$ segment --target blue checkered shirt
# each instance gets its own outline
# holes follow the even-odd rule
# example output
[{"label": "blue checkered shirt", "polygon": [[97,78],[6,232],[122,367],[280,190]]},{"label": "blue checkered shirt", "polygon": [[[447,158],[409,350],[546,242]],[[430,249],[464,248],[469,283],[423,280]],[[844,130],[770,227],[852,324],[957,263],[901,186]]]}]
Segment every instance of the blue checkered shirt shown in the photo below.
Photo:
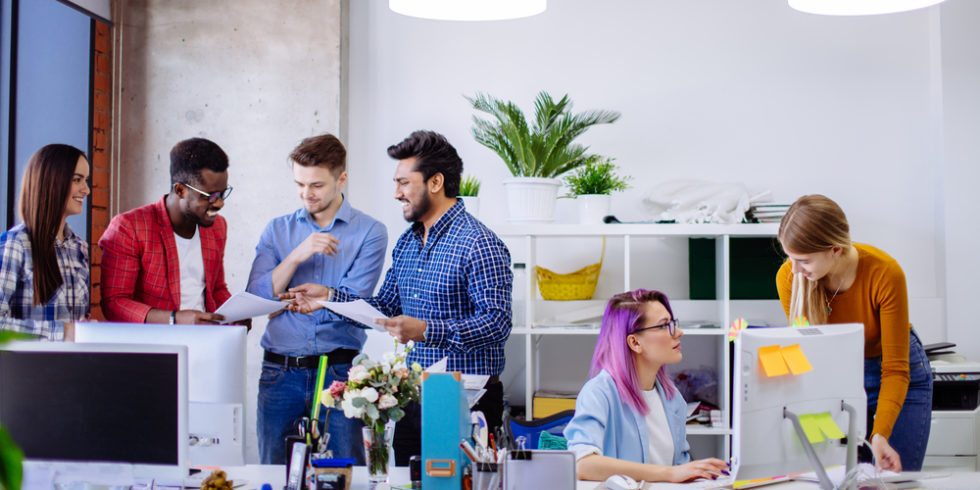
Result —
[{"label": "blue checkered shirt", "polygon": [[64,340],[64,322],[75,322],[88,316],[90,305],[89,283],[90,279],[89,248],[87,243],[73,232],[69,226],[65,224],[65,240],[55,244],[58,265],[64,281],[47,303],[34,306],[33,265],[31,254],[31,245],[26,229],[22,223],[0,235],[0,329],[36,335],[49,340]]},{"label": "blue checkered shirt", "polygon": [[[504,347],[511,330],[511,293],[513,277],[510,267],[510,254],[505,244],[485,225],[465,211],[464,204],[460,200],[432,225],[424,245],[422,223],[415,223],[401,235],[392,253],[393,263],[377,296],[365,300],[388,316],[406,315],[426,321],[425,341],[416,343],[415,349],[409,355],[408,362],[419,362],[424,368],[448,355],[448,370],[470,374],[499,375],[505,367]],[[349,301],[357,298],[342,290],[335,290],[334,301]]]}]

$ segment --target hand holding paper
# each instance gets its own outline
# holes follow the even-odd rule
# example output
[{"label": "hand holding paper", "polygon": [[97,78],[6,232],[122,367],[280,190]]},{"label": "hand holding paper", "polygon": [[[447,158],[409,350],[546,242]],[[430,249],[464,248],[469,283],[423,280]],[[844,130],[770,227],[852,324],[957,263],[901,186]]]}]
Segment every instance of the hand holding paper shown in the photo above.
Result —
[{"label": "hand holding paper", "polygon": [[216,314],[224,315],[224,320],[219,323],[231,323],[247,319],[258,316],[268,315],[279,311],[286,307],[286,303],[266,299],[247,292],[241,292],[232,296],[215,311]]},{"label": "hand holding paper", "polygon": [[375,323],[375,319],[383,319],[388,317],[363,300],[359,299],[351,302],[339,302],[317,301],[320,305],[340,315],[355,321],[367,327],[383,332],[388,332],[385,328]]}]

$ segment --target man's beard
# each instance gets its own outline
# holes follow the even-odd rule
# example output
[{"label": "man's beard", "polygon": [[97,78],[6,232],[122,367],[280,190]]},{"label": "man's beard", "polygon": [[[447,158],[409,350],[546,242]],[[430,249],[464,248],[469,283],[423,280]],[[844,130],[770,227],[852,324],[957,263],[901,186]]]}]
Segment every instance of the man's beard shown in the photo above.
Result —
[{"label": "man's beard", "polygon": [[205,222],[197,215],[193,213],[189,212],[185,212],[184,215],[185,218],[199,227],[206,228],[212,227],[217,220],[213,220],[209,222]]},{"label": "man's beard", "polygon": [[423,193],[419,199],[417,204],[413,205],[410,201],[409,204],[408,214],[404,215],[406,221],[412,223],[420,221],[421,217],[428,213],[432,205],[428,194]]}]

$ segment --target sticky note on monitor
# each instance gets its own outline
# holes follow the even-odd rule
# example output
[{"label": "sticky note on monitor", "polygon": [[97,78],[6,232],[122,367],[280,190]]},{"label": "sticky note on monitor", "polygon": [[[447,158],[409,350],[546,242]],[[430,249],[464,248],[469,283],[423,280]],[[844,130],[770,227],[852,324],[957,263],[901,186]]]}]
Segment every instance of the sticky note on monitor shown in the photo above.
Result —
[{"label": "sticky note on monitor", "polygon": [[803,414],[799,416],[799,421],[810,443],[818,443],[825,440],[817,414]]},{"label": "sticky note on monitor", "polygon": [[758,353],[759,359],[762,364],[766,376],[771,377],[784,375],[789,372],[784,359],[780,352],[780,345],[773,345],[758,348]]},{"label": "sticky note on monitor", "polygon": [[813,369],[806,356],[802,350],[799,344],[795,344],[780,348],[780,353],[794,375],[802,374],[810,371]]},{"label": "sticky note on monitor", "polygon": [[826,412],[818,414],[812,414],[812,416],[822,432],[830,439],[841,439],[845,437],[845,435],[834,420],[829,412]]}]

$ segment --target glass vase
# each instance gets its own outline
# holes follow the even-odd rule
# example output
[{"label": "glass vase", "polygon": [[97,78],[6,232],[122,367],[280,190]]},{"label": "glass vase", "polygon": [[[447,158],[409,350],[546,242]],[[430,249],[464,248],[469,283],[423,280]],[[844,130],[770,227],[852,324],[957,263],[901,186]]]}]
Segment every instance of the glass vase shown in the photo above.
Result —
[{"label": "glass vase", "polygon": [[362,426],[362,434],[365,454],[366,464],[368,470],[369,482],[374,483],[387,482],[389,465],[393,438],[394,424],[380,424],[376,422]]}]

